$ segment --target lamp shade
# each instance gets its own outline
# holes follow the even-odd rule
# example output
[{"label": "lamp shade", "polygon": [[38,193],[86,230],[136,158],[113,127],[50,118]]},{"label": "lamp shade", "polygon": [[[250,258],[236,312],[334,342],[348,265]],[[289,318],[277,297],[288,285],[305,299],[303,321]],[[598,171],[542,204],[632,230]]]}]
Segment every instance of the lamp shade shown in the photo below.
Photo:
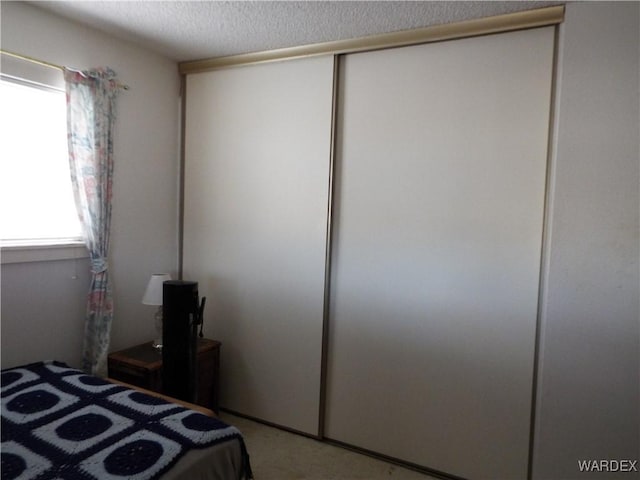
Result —
[{"label": "lamp shade", "polygon": [[163,305],[163,283],[168,280],[172,280],[171,279],[170,275],[166,273],[160,274],[152,274],[143,297],[142,303],[148,305]]}]

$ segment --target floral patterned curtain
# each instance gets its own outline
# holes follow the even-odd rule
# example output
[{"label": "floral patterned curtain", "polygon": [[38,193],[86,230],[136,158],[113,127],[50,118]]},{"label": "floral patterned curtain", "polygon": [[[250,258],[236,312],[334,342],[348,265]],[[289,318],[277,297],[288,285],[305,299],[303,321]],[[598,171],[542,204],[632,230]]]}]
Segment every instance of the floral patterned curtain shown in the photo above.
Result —
[{"label": "floral patterned curtain", "polygon": [[112,69],[105,68],[82,71],[64,70],[67,99],[67,123],[70,169],[76,205],[83,229],[84,240],[90,255],[92,275],[86,313],[82,369],[89,373],[106,376],[107,358],[113,312],[113,305],[108,266],[113,176],[113,134],[115,118],[115,100],[120,88]]}]

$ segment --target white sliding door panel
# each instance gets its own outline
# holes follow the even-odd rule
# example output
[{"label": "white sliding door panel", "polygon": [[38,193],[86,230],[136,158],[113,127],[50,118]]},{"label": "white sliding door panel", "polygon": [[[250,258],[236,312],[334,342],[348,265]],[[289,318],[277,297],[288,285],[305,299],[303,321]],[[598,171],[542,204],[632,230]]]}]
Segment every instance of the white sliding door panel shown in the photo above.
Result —
[{"label": "white sliding door panel", "polygon": [[184,278],[200,281],[200,295],[206,295],[205,334],[222,342],[221,406],[302,432],[317,434],[318,430],[324,283],[333,83],[333,56],[227,69],[188,76],[187,93],[184,227]]},{"label": "white sliding door panel", "polygon": [[331,303],[328,362],[326,437],[447,473],[473,479],[522,479],[527,477],[533,366],[541,252],[554,37],[553,27],[351,55],[342,58],[339,101]]}]

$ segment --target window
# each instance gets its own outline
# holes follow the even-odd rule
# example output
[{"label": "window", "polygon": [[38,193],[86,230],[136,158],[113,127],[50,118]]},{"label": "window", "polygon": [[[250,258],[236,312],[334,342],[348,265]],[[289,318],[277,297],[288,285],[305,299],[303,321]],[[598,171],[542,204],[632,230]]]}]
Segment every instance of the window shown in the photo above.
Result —
[{"label": "window", "polygon": [[81,241],[81,228],[75,208],[69,171],[67,147],[65,92],[60,89],[4,76],[0,80],[0,164],[0,242],[2,246],[27,246],[68,244]]}]

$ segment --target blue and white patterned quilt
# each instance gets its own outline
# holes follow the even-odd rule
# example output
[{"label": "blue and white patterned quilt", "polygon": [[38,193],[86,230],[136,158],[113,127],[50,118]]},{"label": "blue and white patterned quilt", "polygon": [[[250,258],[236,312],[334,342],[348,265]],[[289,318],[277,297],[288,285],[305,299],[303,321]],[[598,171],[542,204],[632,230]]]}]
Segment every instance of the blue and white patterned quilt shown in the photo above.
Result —
[{"label": "blue and white patterned quilt", "polygon": [[1,371],[1,378],[1,475],[2,479],[51,480],[156,479],[167,471],[190,449],[201,449],[212,445],[237,439],[240,443],[244,458],[245,477],[251,476],[248,458],[240,432],[235,428],[215,419],[163,400],[89,375],[58,362],[44,362]]}]

